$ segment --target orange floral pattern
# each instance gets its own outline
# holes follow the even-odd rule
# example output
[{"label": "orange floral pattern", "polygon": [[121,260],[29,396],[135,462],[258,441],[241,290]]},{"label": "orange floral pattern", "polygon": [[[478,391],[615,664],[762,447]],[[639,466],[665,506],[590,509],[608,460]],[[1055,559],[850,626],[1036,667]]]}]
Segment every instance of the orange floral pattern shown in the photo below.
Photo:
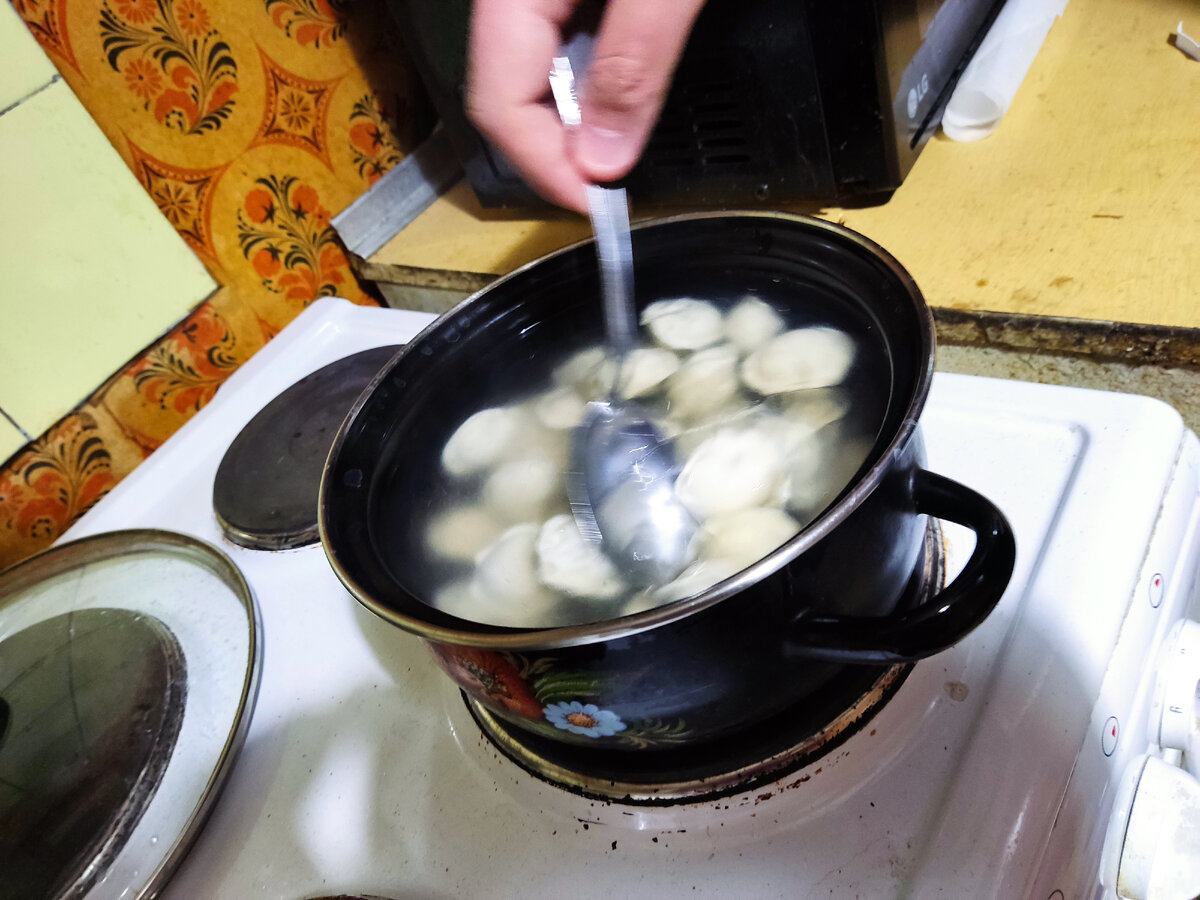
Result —
[{"label": "orange floral pattern", "polygon": [[163,341],[130,367],[128,371],[140,393],[163,409],[171,408],[180,413],[197,411],[212,399],[221,383],[232,373],[240,362],[236,354],[236,338],[211,303],[204,303]]},{"label": "orange floral pattern", "polygon": [[[111,458],[98,434],[96,419],[89,412],[79,412],[69,416],[20,455],[0,476],[0,529],[14,533],[21,541],[39,541],[57,536],[70,523],[89,509],[117,483],[111,469]],[[5,567],[6,561],[0,554],[0,568]]]},{"label": "orange floral pattern", "polygon": [[329,45],[339,39],[344,31],[343,16],[349,0],[265,0],[265,5],[275,25],[302,45],[318,48]]},{"label": "orange floral pattern", "polygon": [[[237,90],[237,65],[229,45],[215,31],[208,28],[209,15],[198,0],[182,0],[176,9],[175,0],[114,0],[115,10],[105,1],[101,9],[100,30],[102,47],[111,68],[124,73],[129,86],[149,110],[153,99],[153,115],[160,124],[194,135],[218,130],[234,109],[233,95]],[[158,77],[153,80],[147,76],[150,70]]]},{"label": "orange floral pattern", "polygon": [[403,159],[403,153],[392,128],[385,118],[377,103],[371,95],[365,95],[355,102],[351,112],[349,135],[351,156],[358,171],[371,185]]},{"label": "orange floral pattern", "polygon": [[306,306],[319,296],[335,296],[349,277],[348,263],[328,222],[330,213],[321,206],[317,191],[292,176],[271,176],[256,180],[257,187],[248,194],[239,213],[238,236],[243,253],[261,279],[264,286]]},{"label": "orange floral pattern", "polygon": [[214,184],[227,167],[200,170],[175,167],[155,158],[129,140],[128,147],[133,158],[132,167],[136,176],[168,221],[196,252],[210,260],[215,259],[216,251],[211,238],[211,195]]},{"label": "orange floral pattern", "polygon": [[[316,297],[334,293],[359,303],[377,302],[357,281],[329,226],[330,211],[343,209],[427,135],[434,119],[384,0],[10,0],[17,12],[168,221],[206,265],[222,287],[183,321],[102,386],[80,407],[0,466],[0,570],[47,546],[84,511],[209,401],[227,377]],[[255,53],[261,58],[263,77],[248,62]],[[71,43],[89,50],[77,56]]]},{"label": "orange floral pattern", "polygon": [[274,62],[260,50],[264,71],[267,92],[263,120],[250,147],[275,144],[299,148],[313,155],[327,167],[332,169],[326,136],[328,109],[333,92],[340,80],[318,81],[303,78],[288,71]]},{"label": "orange floral pattern", "polygon": [[13,6],[41,47],[49,54],[65,63],[77,72],[78,66],[68,35],[66,25],[67,0],[12,0]]}]

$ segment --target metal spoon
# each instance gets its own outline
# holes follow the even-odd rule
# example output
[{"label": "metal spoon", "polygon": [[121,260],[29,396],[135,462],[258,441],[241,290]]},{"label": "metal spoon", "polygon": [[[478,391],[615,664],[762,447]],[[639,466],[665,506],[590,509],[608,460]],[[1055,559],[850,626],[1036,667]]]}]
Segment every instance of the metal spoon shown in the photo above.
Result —
[{"label": "metal spoon", "polygon": [[[608,188],[592,184],[586,189],[599,260],[607,342],[617,365],[609,400],[589,402],[585,419],[573,435],[571,471],[568,475],[568,494],[575,520],[585,538],[601,547],[631,581],[640,586],[661,585],[676,577],[689,561],[688,549],[697,524],[674,496],[674,484],[678,471],[672,445],[664,440],[640,406],[620,397],[621,376],[627,355],[636,343],[637,329],[628,203],[624,188]],[[563,57],[555,58],[549,80],[563,125],[573,127],[581,123],[570,59]]]}]

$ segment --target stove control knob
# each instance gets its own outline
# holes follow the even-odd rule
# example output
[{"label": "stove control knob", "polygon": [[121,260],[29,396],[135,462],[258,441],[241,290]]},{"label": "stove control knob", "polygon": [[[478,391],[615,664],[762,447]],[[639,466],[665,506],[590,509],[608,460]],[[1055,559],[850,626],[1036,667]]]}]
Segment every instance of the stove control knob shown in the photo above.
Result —
[{"label": "stove control knob", "polygon": [[1163,655],[1158,668],[1150,724],[1150,734],[1162,748],[1183,751],[1185,765],[1193,774],[1200,778],[1200,621],[1182,620],[1173,625],[1164,643]]},{"label": "stove control knob", "polygon": [[1183,900],[1200,896],[1200,783],[1187,772],[1152,756],[1144,755],[1133,760],[1122,775],[1109,824],[1101,860],[1100,881],[1107,889],[1128,900]]}]

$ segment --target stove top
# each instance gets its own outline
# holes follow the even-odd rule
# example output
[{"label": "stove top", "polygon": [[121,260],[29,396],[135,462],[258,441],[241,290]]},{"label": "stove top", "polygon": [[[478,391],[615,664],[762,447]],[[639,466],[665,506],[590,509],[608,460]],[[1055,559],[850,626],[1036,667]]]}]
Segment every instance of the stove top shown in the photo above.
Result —
[{"label": "stove top", "polygon": [[[648,807],[589,798],[539,780],[494,747],[420,641],[370,615],[342,589],[318,545],[270,553],[243,548],[224,537],[211,505],[214,477],[226,448],[269,398],[325,364],[372,347],[409,341],[433,317],[325,299],[316,303],[228,380],[214,400],[66,534],[64,540],[116,529],[153,527],[185,532],[222,548],[243,572],[261,607],[264,648],[260,693],[241,755],[206,826],[165,892],[167,897],[458,896],[601,896],[629,894],[705,896],[1097,896],[1100,850],[1118,775],[1154,742],[1146,725],[1155,653],[1171,623],[1196,609],[1200,446],[1169,407],[1145,398],[939,374],[922,422],[931,469],[979,490],[1002,508],[1017,534],[1017,566],[1008,591],[988,620],[959,645],[917,664],[867,726],[807,765],[753,790],[709,800]],[[947,577],[955,576],[970,549],[970,532],[946,523]],[[104,881],[93,895],[120,896],[120,886]]]}]

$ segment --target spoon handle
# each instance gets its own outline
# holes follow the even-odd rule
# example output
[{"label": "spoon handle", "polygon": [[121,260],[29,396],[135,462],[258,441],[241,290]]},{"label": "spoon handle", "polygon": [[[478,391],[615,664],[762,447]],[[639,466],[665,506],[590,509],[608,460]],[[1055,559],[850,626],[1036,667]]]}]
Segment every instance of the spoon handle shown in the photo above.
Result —
[{"label": "spoon handle", "polygon": [[[590,219],[595,236],[599,261],[606,330],[609,344],[618,358],[623,358],[635,343],[637,332],[636,311],[634,301],[633,268],[628,203],[625,188],[608,188],[591,183],[587,188]],[[579,126],[581,119],[570,58],[564,56],[553,58],[550,79],[552,92],[560,118],[566,127]]]},{"label": "spoon handle", "polygon": [[587,191],[591,221],[596,240],[600,267],[606,326],[609,342],[620,359],[634,346],[637,333],[636,314],[634,300],[633,267],[629,215],[625,190],[589,185]]}]

